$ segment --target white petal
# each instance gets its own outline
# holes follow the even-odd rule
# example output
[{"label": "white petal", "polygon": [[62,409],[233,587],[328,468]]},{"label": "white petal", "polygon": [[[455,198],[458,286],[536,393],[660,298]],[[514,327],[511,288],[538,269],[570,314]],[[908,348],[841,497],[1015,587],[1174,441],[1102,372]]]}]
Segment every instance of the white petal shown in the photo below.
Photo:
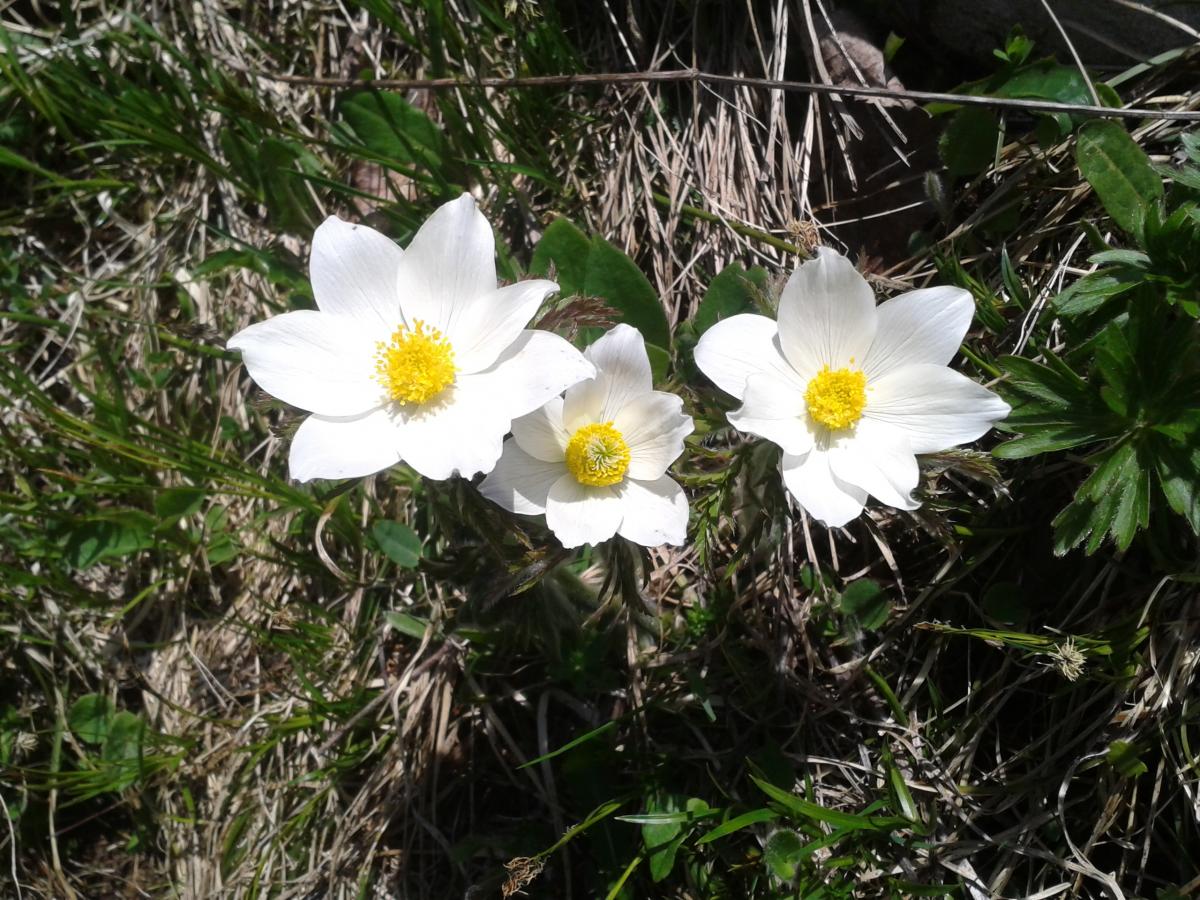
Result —
[{"label": "white petal", "polygon": [[812,516],[828,527],[838,527],[844,525],[859,515],[863,510],[867,496],[866,491],[838,479],[830,470],[827,453],[815,449],[802,457],[784,454],[782,458],[782,470],[785,486],[798,503]]},{"label": "white petal", "polygon": [[570,437],[564,426],[562,417],[563,401],[562,397],[554,397],[539,409],[513,420],[511,428],[516,444],[527,454],[539,460],[561,463],[565,457],[565,449]]},{"label": "white petal", "polygon": [[843,482],[859,487],[884,504],[901,509],[914,510],[921,504],[910,497],[919,480],[919,467],[903,433],[892,427],[865,417],[859,422],[854,437],[840,441],[828,450],[831,473]]},{"label": "white petal", "polygon": [[563,338],[546,331],[525,330],[505,350],[492,366],[481,372],[460,377],[457,383],[464,388],[484,393],[487,405],[500,411],[505,418],[506,432],[512,420],[538,409],[569,387],[593,376],[596,370],[581,352]]},{"label": "white petal", "polygon": [[612,487],[593,487],[579,484],[571,474],[563,474],[550,488],[546,505],[546,523],[564,547],[571,548],[587,544],[598,544],[614,536],[622,520],[622,502]]},{"label": "white petal", "polygon": [[805,384],[784,357],[779,345],[777,323],[771,319],[761,315],[741,314],[717,322],[703,334],[694,351],[694,359],[701,371],[723,391],[739,399],[743,399],[747,378],[756,374],[774,375],[778,380],[797,385],[802,392]]},{"label": "white petal", "polygon": [[503,452],[495,467],[478,486],[483,496],[511,512],[534,515],[544,513],[550,488],[564,473],[563,463],[549,463],[535,458],[524,452],[516,442],[510,440],[505,443]]},{"label": "white petal", "polygon": [[695,429],[692,418],[682,412],[682,398],[665,392],[652,391],[638,397],[621,409],[613,420],[615,428],[620,432],[630,451],[630,462],[626,477],[641,480],[658,479],[683,452],[685,438]]},{"label": "white petal", "polygon": [[317,305],[323,312],[353,319],[379,340],[384,340],[392,333],[401,320],[397,278],[403,252],[391,239],[367,226],[351,224],[331,215],[314,232],[310,261],[310,278]]},{"label": "white petal", "polygon": [[592,368],[580,352],[563,339],[547,332],[524,331],[493,365],[482,372],[461,377],[435,401],[417,409],[393,408],[400,423],[400,448],[405,461],[424,476],[441,481],[456,472],[467,479],[480,472],[490,472],[500,456],[504,437],[510,430],[513,420],[542,406],[566,386],[592,374]]},{"label": "white petal", "polygon": [[481,472],[491,472],[501,454],[504,436],[509,431],[511,420],[474,385],[466,389],[459,383],[443,392],[436,401],[413,410],[393,406],[390,410],[396,422],[398,446],[405,462],[422,475],[433,480],[444,480],[456,473],[467,479]]},{"label": "white petal", "polygon": [[618,531],[622,536],[636,543],[650,547],[668,544],[679,546],[687,543],[688,503],[682,488],[668,476],[664,475],[651,481],[626,479],[617,488],[621,502],[622,520]]},{"label": "white petal", "polygon": [[496,291],[495,242],[491,227],[468,194],[463,194],[460,198],[442,205],[420,228],[399,262],[396,278],[400,306],[405,322],[411,326],[418,319],[439,330],[455,345],[459,327],[465,328],[464,333],[473,335],[477,302]]},{"label": "white petal", "polygon": [[728,414],[728,419],[738,430],[765,438],[779,445],[785,452],[795,455],[807,453],[813,446],[813,437],[808,427],[804,394],[795,384],[777,379],[768,375],[752,375],[747,381],[741,408]]},{"label": "white petal", "polygon": [[461,316],[453,327],[453,333],[446,332],[455,354],[455,363],[460,372],[471,373],[487,368],[523,331],[546,297],[558,290],[558,284],[544,280],[528,280],[500,288],[473,301],[468,315]]},{"label": "white petal", "polygon": [[576,385],[566,392],[564,407],[564,422],[570,431],[589,423],[614,421],[621,409],[635,398],[653,390],[651,369],[642,334],[635,328],[622,324],[616,326],[584,350],[585,356],[595,365],[597,372],[593,379]]},{"label": "white petal", "polygon": [[903,366],[917,364],[947,365],[959,348],[973,317],[975,306],[970,293],[960,288],[941,286],[908,292],[887,301],[877,308],[878,330],[862,366],[870,381]]},{"label": "white petal", "polygon": [[935,452],[975,440],[1008,414],[1011,408],[995,394],[959,373],[946,367],[922,364],[896,369],[869,385],[864,416],[893,425],[904,432],[914,453]]},{"label": "white petal", "polygon": [[400,462],[396,428],[385,410],[376,410],[364,416],[353,418],[330,418],[314,415],[304,420],[292,438],[289,455],[289,469],[292,479],[303,482],[316,478],[337,479],[366,476],[385,469]]},{"label": "white petal", "polygon": [[780,299],[778,323],[781,346],[786,357],[806,383],[824,366],[836,369],[862,365],[876,332],[876,315],[874,295],[868,283],[847,258],[828,248],[819,248],[816,258],[802,263],[788,280]]},{"label": "white petal", "polygon": [[308,411],[330,416],[354,416],[380,406],[384,397],[383,387],[375,379],[376,342],[352,319],[313,310],[302,310],[285,313],[247,327],[228,340],[226,348],[240,351],[246,368],[254,380],[263,390],[291,405]]}]

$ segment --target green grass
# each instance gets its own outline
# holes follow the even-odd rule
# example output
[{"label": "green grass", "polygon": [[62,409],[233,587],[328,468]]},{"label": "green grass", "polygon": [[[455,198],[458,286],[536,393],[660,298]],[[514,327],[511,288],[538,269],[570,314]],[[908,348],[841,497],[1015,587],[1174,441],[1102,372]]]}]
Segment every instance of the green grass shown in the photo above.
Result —
[{"label": "green grass", "polygon": [[[994,460],[984,446],[925,459],[924,507],[912,517],[881,509],[834,536],[787,505],[772,447],[740,441],[723,420],[728,406],[689,361],[706,310],[769,304],[802,236],[770,204],[732,216],[700,176],[670,180],[704,142],[690,128],[744,97],[694,98],[685,89],[551,90],[394,94],[277,83],[251,73],[463,75],[615,70],[665,35],[706,59],[743,59],[750,40],[711,3],[691,9],[634,4],[641,31],[586,6],[497,2],[362,3],[345,7],[304,4],[232,14],[180,6],[149,20],[137,6],[66,4],[51,23],[0,13],[0,791],[0,886],[24,896],[170,896],[489,897],[524,884],[530,897],[729,898],[1038,895],[1186,896],[1198,883],[1197,545],[1168,478],[1140,529],[1110,511],[1091,549],[1055,554],[1055,517],[1076,505],[1102,516],[1081,486],[1100,466],[1097,443]],[[404,243],[431,209],[464,188],[476,191],[499,236],[504,278],[534,267],[536,241],[559,214],[630,253],[674,328],[666,383],[683,394],[698,427],[677,473],[693,505],[690,549],[651,553],[623,543],[565,554],[541,526],[507,516],[464,482],[426,483],[402,466],[362,482],[297,486],[286,480],[286,443],[299,415],[258,393],[223,340],[252,320],[313,304],[305,267],[311,229],[332,211],[368,222]],[[1112,214],[1107,183],[1074,165],[1075,123],[1012,123],[999,153],[952,147],[956,176],[935,175],[941,211],[876,278],[886,292],[933,278],[971,288],[980,309],[959,364],[970,376],[1047,394],[1025,361],[1060,356],[1103,407],[1111,377],[1155,367],[1115,342],[1139,310],[1125,294],[1075,314],[1047,300],[1076,281],[1090,251],[1066,252],[1082,234],[1093,249],[1145,247],[1153,265],[1132,296],[1157,307],[1194,352],[1194,234]],[[1180,167],[1180,130],[1167,125],[1134,133],[1158,165]],[[1161,95],[1195,94],[1185,68],[1170,59],[1134,81]],[[592,325],[603,308],[579,303],[555,314],[559,324]],[[1171,181],[1163,203],[1186,211],[1197,186]],[[1184,351],[1169,370],[1185,383],[1200,357]],[[613,282],[645,291],[618,259]],[[736,258],[752,275],[713,281]]]}]

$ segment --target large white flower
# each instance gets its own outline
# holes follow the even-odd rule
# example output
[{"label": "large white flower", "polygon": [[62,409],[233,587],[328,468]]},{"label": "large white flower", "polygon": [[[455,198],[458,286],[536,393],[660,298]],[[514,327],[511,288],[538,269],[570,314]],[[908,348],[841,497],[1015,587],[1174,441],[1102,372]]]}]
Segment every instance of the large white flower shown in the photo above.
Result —
[{"label": "large white flower", "polygon": [[514,513],[546,515],[547,525],[566,548],[599,543],[618,534],[644,546],[685,543],[689,507],[681,487],[665,473],[672,462],[682,454],[684,438],[694,430],[691,417],[683,413],[679,396],[653,390],[651,370],[641,332],[627,325],[618,325],[586,349],[585,355],[597,368],[597,376],[567,389],[565,397],[552,399],[539,410],[512,422],[512,435],[496,468],[480,485],[483,495]]},{"label": "large white flower", "polygon": [[829,526],[842,526],[862,512],[868,494],[890,506],[911,510],[919,505],[910,495],[920,479],[915,455],[943,450],[978,438],[1011,410],[998,396],[946,366],[959,348],[975,310],[970,293],[954,287],[934,287],[905,293],[876,307],[871,287],[846,258],[824,247],[815,258],[800,265],[782,290],[777,322],[760,315],[740,314],[715,324],[704,334],[695,351],[696,364],[720,388],[743,402],[728,418],[737,429],[765,438],[782,447],[782,475],[788,491],[812,515]]},{"label": "large white flower", "polygon": [[444,479],[456,472],[466,477],[493,469],[513,419],[534,410],[570,385],[595,374],[593,366],[565,340],[551,333],[524,328],[547,296],[559,288],[554,282],[533,279],[498,288],[493,231],[468,194],[441,206],[422,226],[405,251],[374,229],[329,217],[315,232],[309,271],[318,310],[292,311],[252,325],[232,337],[226,346],[242,351],[243,362],[256,383],[275,397],[311,413],[293,437],[289,460],[291,476],[299,481],[369,475],[402,461],[429,478]]}]

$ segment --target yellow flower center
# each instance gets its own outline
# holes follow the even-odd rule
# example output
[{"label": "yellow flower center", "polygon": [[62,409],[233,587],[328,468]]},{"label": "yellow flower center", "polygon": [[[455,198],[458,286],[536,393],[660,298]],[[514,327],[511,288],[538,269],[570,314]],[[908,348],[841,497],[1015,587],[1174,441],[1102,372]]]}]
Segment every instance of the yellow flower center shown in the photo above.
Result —
[{"label": "yellow flower center", "polygon": [[579,483],[590,486],[606,486],[618,484],[623,478],[630,464],[630,451],[620,432],[613,427],[611,422],[584,425],[573,433],[567,445],[565,453],[567,469]]},{"label": "yellow flower center", "polygon": [[854,425],[861,417],[866,404],[866,376],[863,372],[846,368],[831,370],[826,366],[809,381],[805,394],[805,400],[809,416],[818,423],[832,430],[841,430]]},{"label": "yellow flower center", "polygon": [[450,344],[437,328],[428,327],[420,320],[415,320],[411,329],[403,325],[395,331],[388,342],[379,342],[377,346],[376,367],[377,379],[383,386],[392,400],[404,404],[422,404],[435,397],[454,381],[456,373],[453,350]]}]

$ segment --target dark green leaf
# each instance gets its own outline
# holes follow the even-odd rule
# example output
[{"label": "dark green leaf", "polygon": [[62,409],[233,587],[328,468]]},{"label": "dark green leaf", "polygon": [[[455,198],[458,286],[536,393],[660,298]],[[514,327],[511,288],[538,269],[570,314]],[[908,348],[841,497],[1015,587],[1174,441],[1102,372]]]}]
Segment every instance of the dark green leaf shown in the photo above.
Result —
[{"label": "dark green leaf", "polygon": [[880,628],[886,623],[891,607],[891,602],[888,596],[874,580],[864,578],[855,581],[848,585],[841,595],[839,605],[842,612],[856,618],[863,629],[870,631]]},{"label": "dark green leaf", "polygon": [[584,293],[591,250],[591,243],[585,234],[567,219],[559,218],[548,226],[534,249],[530,270],[532,274],[549,277],[552,267],[563,297]]},{"label": "dark green leaf", "polygon": [[781,829],[771,834],[765,843],[763,851],[763,860],[774,875],[784,881],[789,882],[795,878],[798,863],[806,842],[794,831],[787,829]]},{"label": "dark green leaf", "polygon": [[587,271],[584,289],[585,294],[601,298],[607,304],[621,313],[622,321],[639,329],[647,343],[663,348],[670,348],[671,338],[667,317],[656,293],[642,272],[626,254],[600,236],[594,236],[587,262]]},{"label": "dark green leaf", "polygon": [[1176,445],[1159,440],[1157,447],[1157,472],[1161,489],[1171,509],[1186,519],[1194,533],[1200,534],[1200,448],[1189,451]]},{"label": "dark green leaf", "polygon": [[1119,123],[1111,121],[1094,120],[1080,127],[1076,154],[1077,162],[1083,175],[1096,192],[1108,213],[1122,229],[1140,239],[1149,210],[1161,202],[1163,195],[1161,180],[1151,166],[1148,158]]},{"label": "dark green leaf", "polygon": [[700,845],[708,843],[752,825],[778,818],[779,813],[771,809],[764,807],[742,814],[719,825],[704,834],[696,843]]},{"label": "dark green leaf", "polygon": [[756,305],[755,301],[766,290],[767,272],[758,266],[748,271],[736,262],[725,267],[710,283],[699,305],[694,320],[697,333],[702,333],[718,321],[736,314],[753,310]]},{"label": "dark green leaf", "polygon": [[77,738],[87,744],[98,745],[102,744],[109,733],[114,711],[112,703],[107,696],[96,694],[90,694],[82,696],[72,704],[67,713],[67,721],[68,725]]},{"label": "dark green leaf", "polygon": [[99,517],[81,521],[69,531],[64,549],[65,560],[74,568],[85,569],[106,559],[122,557],[154,545],[153,532],[156,523],[152,517],[138,510],[123,510]]},{"label": "dark green leaf", "polygon": [[400,611],[387,611],[384,616],[385,620],[391,628],[403,634],[419,639],[423,639],[431,624],[428,620]]},{"label": "dark green leaf", "polygon": [[1052,303],[1055,309],[1061,316],[1077,316],[1096,310],[1111,298],[1124,293],[1144,283],[1144,277],[1141,273],[1124,269],[1115,269],[1095,272],[1081,278],[1057,296]]},{"label": "dark green leaf", "polygon": [[154,496],[154,503],[156,515],[166,523],[183,517],[195,514],[203,504],[206,494],[202,489],[187,487],[165,489]]},{"label": "dark green leaf", "polygon": [[441,131],[423,111],[413,107],[401,94],[362,89],[342,95],[338,101],[337,108],[350,133],[356,141],[372,153],[386,160],[408,165],[420,164],[431,170],[439,170],[446,151]]},{"label": "dark green leaf", "polygon": [[422,545],[420,537],[408,526],[399,522],[388,520],[378,520],[372,526],[371,533],[376,543],[384,554],[401,568],[414,568],[419,564],[422,554]]},{"label": "dark green leaf", "polygon": [[939,141],[939,152],[942,160],[950,174],[957,177],[969,177],[987,170],[994,162],[1000,137],[1000,126],[998,118],[992,111],[978,107],[966,107],[952,116]]},{"label": "dark green leaf", "polygon": [[1004,581],[994,583],[985,591],[982,601],[983,610],[990,617],[1005,625],[1021,625],[1029,618],[1030,606],[1026,593],[1017,583]]},{"label": "dark green leaf", "polygon": [[1117,740],[1111,744],[1106,756],[1107,762],[1117,770],[1125,778],[1135,778],[1147,772],[1149,767],[1140,759],[1136,747],[1127,741]]},{"label": "dark green leaf", "polygon": [[102,756],[106,761],[113,762],[136,760],[141,756],[145,732],[145,724],[140,717],[130,711],[121,711],[112,717],[108,731],[103,743]]}]

